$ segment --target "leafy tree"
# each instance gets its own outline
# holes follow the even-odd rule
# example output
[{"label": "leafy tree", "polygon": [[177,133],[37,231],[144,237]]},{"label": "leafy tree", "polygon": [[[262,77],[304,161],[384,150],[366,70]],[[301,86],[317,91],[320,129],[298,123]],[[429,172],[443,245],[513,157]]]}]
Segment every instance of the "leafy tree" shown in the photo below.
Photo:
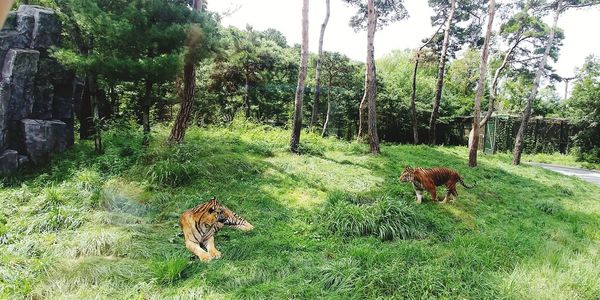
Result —
[{"label": "leafy tree", "polygon": [[583,66],[577,73],[578,80],[574,86],[571,97],[567,102],[567,106],[572,117],[579,125],[583,130],[575,136],[575,143],[579,148],[578,154],[580,159],[595,163],[600,163],[600,123],[600,85],[600,58],[596,56],[587,57]]},{"label": "leafy tree", "polygon": [[[141,112],[141,121],[146,137],[143,142],[147,143],[150,130],[150,110],[155,100],[153,88],[163,83],[173,81],[180,67],[182,49],[191,20],[203,25],[203,36],[209,41],[216,27],[212,17],[194,14],[185,6],[176,1],[144,0],[124,1],[92,0],[83,0],[69,2],[83,36],[90,46],[86,54],[67,49],[56,52],[56,56],[65,64],[93,78],[97,77],[136,83],[138,95],[137,106]],[[204,42],[202,52],[210,47],[210,42]],[[144,89],[139,89],[140,84]]]},{"label": "leafy tree", "polygon": [[434,39],[438,34],[443,25],[443,22],[428,40],[424,41],[423,45],[415,51],[414,60],[415,60],[412,78],[412,83],[411,106],[411,111],[413,134],[413,138],[414,144],[419,144],[418,125],[416,107],[416,99],[417,89],[416,91],[417,83],[417,74],[420,62],[422,58],[425,49]]},{"label": "leafy tree", "polygon": [[335,52],[324,52],[322,60],[322,64],[324,75],[324,79],[327,84],[326,88],[327,106],[321,136],[326,136],[328,132],[328,127],[331,121],[330,120],[333,116],[332,110],[334,106],[338,106],[344,96],[349,94],[353,95],[352,90],[353,76],[357,74],[358,68],[356,64],[352,64],[349,58],[342,54]]},{"label": "leafy tree", "polygon": [[[429,141],[432,145],[436,143],[436,125],[439,114],[439,110],[444,82],[444,77],[448,54],[451,56],[465,43],[475,44],[479,39],[479,31],[481,18],[479,16],[482,9],[482,0],[459,1],[453,0],[430,0],[429,3],[434,10],[435,14],[432,18],[432,25],[436,26],[445,21],[443,38],[440,43],[435,43],[438,49],[439,57],[438,72],[435,97],[434,97],[429,126]],[[460,26],[467,23],[466,27]]]},{"label": "leafy tree", "polygon": [[[200,57],[200,51],[198,51],[202,42],[202,30],[197,26],[190,27],[186,41],[187,51],[184,58],[183,77],[183,92],[177,93],[181,100],[180,110],[175,121],[168,140],[170,142],[181,142],[184,138],[193,104],[194,100],[195,88],[196,64]],[[191,7],[193,11],[200,12],[203,10],[203,0],[191,0]]]},{"label": "leafy tree", "polygon": [[545,50],[541,58],[540,58],[533,85],[527,99],[527,103],[522,114],[521,124],[519,130],[515,139],[515,143],[513,151],[513,165],[519,165],[523,149],[525,132],[531,113],[534,99],[536,98],[541,78],[546,68],[547,59],[552,50],[557,27],[557,23],[561,13],[570,8],[583,7],[599,4],[598,0],[557,0],[550,3],[548,7],[553,9],[554,13],[553,21],[545,47]]},{"label": "leafy tree", "polygon": [[489,0],[488,18],[488,22],[481,58],[479,73],[479,80],[477,86],[477,92],[475,99],[472,128],[472,139],[470,139],[469,150],[469,166],[473,167],[477,166],[477,153],[479,141],[480,113],[481,99],[482,99],[485,86],[485,80],[487,71],[489,48],[496,7],[495,0]]},{"label": "leafy tree", "polygon": [[368,136],[371,152],[375,154],[380,153],[379,144],[379,139],[377,131],[376,103],[377,95],[377,84],[374,53],[374,38],[377,28],[381,28],[391,22],[402,20],[408,16],[402,0],[377,0],[379,1],[369,0],[365,1],[359,0],[343,0],[346,2],[358,7],[358,12],[351,20],[350,25],[356,29],[367,29],[367,52],[365,80],[365,92],[359,108],[359,127],[358,136],[362,138],[363,130],[363,113],[368,104]]},{"label": "leafy tree", "polygon": [[216,106],[218,110],[206,114],[205,119],[218,119],[218,115],[225,121],[232,120],[234,115],[239,109],[243,110],[246,116],[274,124],[281,125],[285,124],[289,118],[289,99],[293,96],[294,90],[292,86],[297,77],[299,54],[296,49],[288,47],[280,32],[271,29],[261,32],[248,27],[244,31],[232,27],[223,31],[221,42],[223,49],[211,64],[206,65],[208,75],[204,84],[208,92],[204,106],[210,103]]},{"label": "leafy tree", "polygon": [[[414,73],[414,52],[396,50],[377,60],[377,66],[379,82],[378,91],[378,107],[380,112],[378,116],[379,126],[382,138],[388,141],[401,142],[409,141],[414,138],[414,128],[412,128],[412,102],[413,92],[411,79]],[[420,66],[416,75],[414,94],[416,122],[422,126],[416,128],[421,131],[421,135],[425,135],[426,126],[430,112],[430,102],[434,94],[437,70],[436,58],[429,52],[422,52]]]}]

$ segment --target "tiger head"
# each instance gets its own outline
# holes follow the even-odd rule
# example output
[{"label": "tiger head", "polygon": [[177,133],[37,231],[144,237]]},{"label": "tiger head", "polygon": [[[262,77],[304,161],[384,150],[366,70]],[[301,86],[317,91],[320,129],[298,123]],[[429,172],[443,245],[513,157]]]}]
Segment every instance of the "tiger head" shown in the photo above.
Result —
[{"label": "tiger head", "polygon": [[399,178],[401,182],[412,182],[414,178],[414,169],[410,167],[406,167],[402,174],[401,174]]},{"label": "tiger head", "polygon": [[229,209],[221,204],[217,200],[214,196],[209,202],[208,217],[213,221],[209,223],[219,223],[216,225],[220,227],[225,226],[232,227],[244,231],[248,231],[253,229],[253,225],[244,219],[240,217]]}]

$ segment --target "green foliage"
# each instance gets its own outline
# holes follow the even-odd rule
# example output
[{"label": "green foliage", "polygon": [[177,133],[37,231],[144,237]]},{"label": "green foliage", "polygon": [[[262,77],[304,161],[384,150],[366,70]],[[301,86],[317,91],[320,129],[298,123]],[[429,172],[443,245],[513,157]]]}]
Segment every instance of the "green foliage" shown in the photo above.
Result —
[{"label": "green foliage", "polygon": [[555,201],[549,200],[545,200],[543,201],[539,201],[535,203],[535,207],[545,214],[554,215],[558,214],[558,213],[562,212],[563,208],[560,204]]},{"label": "green foliage", "polygon": [[331,232],[347,236],[364,236],[373,235],[384,241],[398,239],[408,239],[419,238],[423,236],[423,227],[412,208],[402,202],[394,201],[390,199],[379,199],[374,201],[336,192],[329,196],[321,218],[327,220],[328,227]]},{"label": "green foliage", "polygon": [[579,79],[573,89],[572,95],[567,104],[571,115],[575,118],[579,125],[583,129],[575,138],[575,143],[580,149],[578,153],[579,159],[591,163],[600,163],[600,139],[597,138],[600,136],[600,112],[597,107],[600,107],[600,58],[593,56],[588,56],[581,70],[577,74]]},{"label": "green foliage", "polygon": [[181,278],[182,274],[189,265],[187,258],[180,256],[173,256],[163,260],[159,260],[151,261],[149,265],[150,270],[154,278],[158,284],[172,284]]},{"label": "green foliage", "polygon": [[[390,24],[404,19],[408,17],[408,13],[404,5],[403,0],[394,0],[392,1],[374,1],[377,18],[377,26],[379,29]],[[368,18],[367,1],[361,0],[344,0],[344,2],[356,7],[358,10],[356,14],[351,19],[349,25],[356,30],[361,30],[366,29]]]}]

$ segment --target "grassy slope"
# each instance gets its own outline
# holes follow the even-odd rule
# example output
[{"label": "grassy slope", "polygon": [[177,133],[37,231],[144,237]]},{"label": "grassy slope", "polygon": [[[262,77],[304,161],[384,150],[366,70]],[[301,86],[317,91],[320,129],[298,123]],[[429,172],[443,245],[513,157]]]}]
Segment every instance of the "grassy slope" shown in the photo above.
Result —
[{"label": "grassy slope", "polygon": [[[90,144],[78,144],[44,173],[13,181],[0,191],[0,298],[28,296],[42,298],[197,298],[200,294],[208,298],[355,298],[374,297],[421,298],[527,298],[568,299],[600,297],[600,204],[598,187],[534,167],[513,167],[506,156],[483,156],[477,169],[465,168],[466,149],[417,146],[382,146],[382,156],[368,156],[366,146],[303,134],[303,156],[291,156],[285,151],[289,132],[241,123],[230,128],[192,129],[185,145],[170,150],[161,146],[167,130],[158,130],[155,142],[145,154],[137,151],[138,135],[108,134],[106,155],[93,157]],[[399,203],[417,219],[421,235],[385,242],[374,236],[346,236],[343,232],[333,233],[339,214],[331,212],[333,199],[355,197],[371,202]],[[256,226],[250,234],[224,229],[215,238],[224,258],[203,265],[184,248],[177,224],[178,213],[213,195]],[[467,182],[479,182],[473,191],[459,187],[459,201],[447,206],[427,201],[417,207],[411,187],[396,180],[404,165],[421,166],[448,166],[459,170]],[[355,206],[360,214],[371,206]]]}]

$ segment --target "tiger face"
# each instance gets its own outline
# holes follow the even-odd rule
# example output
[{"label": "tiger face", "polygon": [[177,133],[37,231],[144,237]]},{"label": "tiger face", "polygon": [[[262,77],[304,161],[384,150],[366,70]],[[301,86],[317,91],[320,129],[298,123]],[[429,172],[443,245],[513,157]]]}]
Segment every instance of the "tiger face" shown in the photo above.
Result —
[{"label": "tiger face", "polygon": [[412,182],[414,179],[414,169],[409,167],[406,167],[402,174],[400,175],[399,180],[402,182]]},{"label": "tiger face", "polygon": [[210,202],[210,206],[207,211],[207,215],[205,217],[203,221],[207,224],[212,224],[219,223],[215,225],[220,228],[224,226],[228,226],[244,231],[248,231],[253,229],[253,225],[252,225],[244,219],[240,217],[232,211],[218,202],[214,197]]},{"label": "tiger face", "polygon": [[253,225],[248,222],[239,216],[229,209],[221,205],[218,210],[217,217],[217,221],[222,224],[226,226],[232,227],[244,231],[248,231],[253,229]]}]

